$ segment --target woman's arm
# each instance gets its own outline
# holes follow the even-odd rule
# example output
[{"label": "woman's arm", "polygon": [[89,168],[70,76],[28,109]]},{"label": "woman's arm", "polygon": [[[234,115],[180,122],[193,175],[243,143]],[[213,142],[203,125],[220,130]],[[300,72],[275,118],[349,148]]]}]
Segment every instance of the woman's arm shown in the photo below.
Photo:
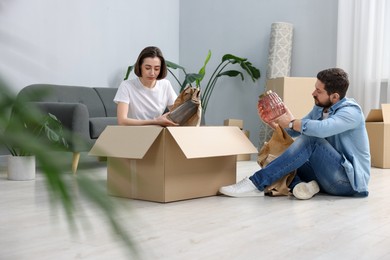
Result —
[{"label": "woman's arm", "polygon": [[124,126],[131,126],[152,125],[169,126],[173,126],[178,125],[167,118],[168,113],[151,120],[142,120],[130,118],[128,118],[128,104],[127,104],[123,102],[118,102],[117,107],[117,116],[118,124]]}]

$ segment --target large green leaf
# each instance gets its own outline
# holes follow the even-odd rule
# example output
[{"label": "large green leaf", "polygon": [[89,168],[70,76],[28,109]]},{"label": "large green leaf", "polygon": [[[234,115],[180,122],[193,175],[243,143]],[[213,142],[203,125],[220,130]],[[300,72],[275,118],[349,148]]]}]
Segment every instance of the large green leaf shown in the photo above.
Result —
[{"label": "large green leaf", "polygon": [[248,61],[245,62],[241,63],[240,62],[240,66],[250,75],[253,82],[255,82],[259,77],[260,79],[260,71],[256,68]]},{"label": "large green leaf", "polygon": [[229,60],[231,63],[236,64],[234,63],[239,63],[243,62],[247,60],[246,58],[242,58],[231,54],[225,54],[222,58],[222,62]]},{"label": "large green leaf", "polygon": [[127,80],[128,79],[130,74],[134,67],[134,65],[130,66],[129,66],[127,70],[126,75],[125,74],[124,80]]},{"label": "large green leaf", "polygon": [[58,120],[56,116],[50,113],[43,119],[44,125],[43,123],[44,131],[49,141],[58,144],[63,147],[66,148],[69,146],[65,138],[64,132],[63,130],[62,123]]},{"label": "large green leaf", "polygon": [[186,80],[188,83],[192,83],[197,80],[201,79],[203,76],[203,75],[195,73],[190,73],[186,75]]},{"label": "large green leaf", "polygon": [[196,73],[188,73],[187,75],[186,73],[185,79],[181,85],[181,89],[180,92],[188,85],[198,80],[201,80],[203,77],[204,76]]},{"label": "large green leaf", "polygon": [[198,74],[202,75],[200,76],[202,77],[196,80],[196,84],[199,88],[200,87],[200,83],[203,79],[205,75],[206,70],[206,66],[209,61],[211,57],[211,51],[209,50],[205,60],[204,63],[204,64],[201,69],[200,69]]},{"label": "large green leaf", "polygon": [[242,72],[235,70],[227,70],[229,71],[225,71],[218,74],[217,77],[224,76],[235,77],[239,75],[241,76],[241,80],[244,80],[244,76]]},{"label": "large green leaf", "polygon": [[180,69],[184,71],[185,69],[185,68],[177,64],[167,60],[165,60],[167,67],[174,69]]}]

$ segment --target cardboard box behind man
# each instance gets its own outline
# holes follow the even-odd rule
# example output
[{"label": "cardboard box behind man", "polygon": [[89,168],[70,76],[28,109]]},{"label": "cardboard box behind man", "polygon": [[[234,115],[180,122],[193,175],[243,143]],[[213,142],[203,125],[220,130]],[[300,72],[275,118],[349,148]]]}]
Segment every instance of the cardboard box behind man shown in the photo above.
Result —
[{"label": "cardboard box behind man", "polygon": [[371,165],[375,167],[384,168],[390,168],[390,104],[381,104],[382,109],[372,109],[369,113],[366,119],[366,127],[369,138],[370,145],[371,161]]},{"label": "cardboard box behind man", "polygon": [[279,78],[271,79],[266,81],[266,90],[271,90],[277,93],[281,98],[285,104],[296,118],[301,118],[307,115],[312,109],[314,105],[314,101],[311,93],[315,90],[315,84],[318,78],[312,77],[281,77]]}]

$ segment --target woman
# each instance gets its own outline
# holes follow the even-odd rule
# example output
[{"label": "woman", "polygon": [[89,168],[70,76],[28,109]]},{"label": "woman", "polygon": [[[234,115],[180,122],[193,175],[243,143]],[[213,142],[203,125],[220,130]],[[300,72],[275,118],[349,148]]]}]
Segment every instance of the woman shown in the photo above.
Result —
[{"label": "woman", "polygon": [[121,83],[115,96],[114,101],[117,105],[117,117],[119,125],[151,125],[170,126],[177,125],[166,117],[168,113],[163,114],[166,108],[170,108],[174,103],[177,96],[169,80],[165,79],[167,72],[167,67],[161,51],[158,47],[150,46],[142,50],[135,64],[134,71],[138,78],[126,80]]}]

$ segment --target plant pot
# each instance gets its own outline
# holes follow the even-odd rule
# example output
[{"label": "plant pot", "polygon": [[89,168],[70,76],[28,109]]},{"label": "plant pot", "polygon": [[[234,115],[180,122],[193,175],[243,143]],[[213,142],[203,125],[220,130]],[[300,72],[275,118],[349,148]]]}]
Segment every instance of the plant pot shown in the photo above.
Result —
[{"label": "plant pot", "polygon": [[35,156],[9,156],[8,159],[8,170],[7,172],[9,181],[10,180],[22,181],[29,180],[33,180],[35,179],[36,171]]}]

